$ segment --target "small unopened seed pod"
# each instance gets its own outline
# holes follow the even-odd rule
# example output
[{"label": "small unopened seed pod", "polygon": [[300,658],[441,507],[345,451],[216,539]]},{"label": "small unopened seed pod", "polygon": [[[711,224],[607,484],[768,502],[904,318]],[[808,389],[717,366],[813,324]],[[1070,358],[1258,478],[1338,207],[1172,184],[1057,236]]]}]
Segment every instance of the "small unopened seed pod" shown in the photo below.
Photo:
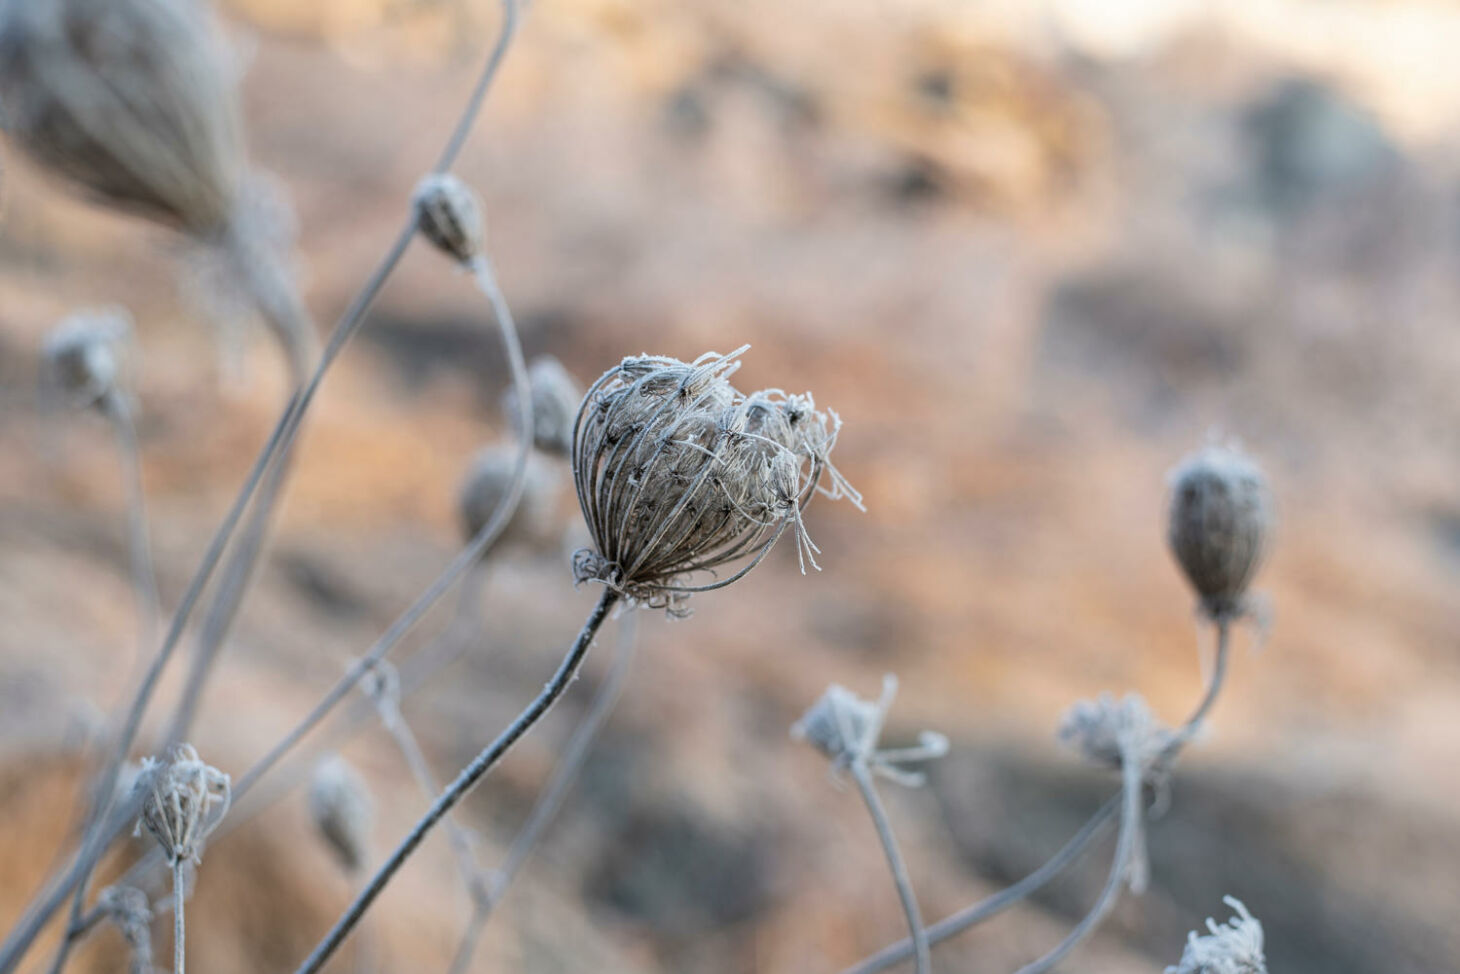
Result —
[{"label": "small unopened seed pod", "polygon": [[[544,551],[560,550],[561,528],[557,514],[560,483],[557,473],[539,455],[528,454],[522,493],[515,511],[498,538],[497,543]],[[468,541],[482,530],[507,494],[517,457],[517,448],[508,446],[493,446],[484,449],[476,456],[462,484],[459,500],[460,522],[464,538]]]},{"label": "small unopened seed pod", "polygon": [[1274,518],[1271,496],[1263,472],[1247,457],[1232,447],[1212,445],[1188,457],[1169,475],[1170,495],[1168,541],[1175,558],[1202,601],[1203,610],[1215,619],[1227,618],[1241,611],[1243,597],[1265,555]]},{"label": "small unopened seed pod", "polygon": [[413,198],[420,233],[438,249],[463,264],[469,264],[481,254],[485,232],[481,204],[474,191],[457,177],[448,173],[426,175],[417,186]]},{"label": "small unopened seed pod", "polygon": [[[529,386],[531,391],[532,434],[534,446],[543,452],[566,457],[571,450],[573,422],[582,398],[581,388],[556,357],[542,356],[532,362],[528,371]],[[516,387],[509,387],[503,396],[503,412],[515,428],[518,422]]]},{"label": "small unopened seed pod", "polygon": [[337,755],[329,755],[316,764],[311,778],[308,796],[309,809],[314,824],[345,870],[350,873],[359,870],[368,860],[369,839],[374,815],[373,803],[364,781],[352,767]]},{"label": "small unopened seed pod", "polygon": [[[629,358],[603,375],[583,398],[574,427],[573,468],[578,499],[595,546],[575,554],[575,578],[605,583],[632,601],[682,614],[688,594],[730,584],[754,567],[789,525],[795,528],[801,553],[815,552],[800,519],[828,469],[836,417],[811,409],[809,397],[789,397],[774,389],[746,396],[729,384],[740,350],[727,356],[708,354],[691,363],[654,355]],[[690,585],[690,577],[740,560],[747,563],[733,574],[707,585]],[[831,496],[842,496],[840,478],[832,477]]]},{"label": "small unopened seed pod", "polygon": [[231,798],[231,784],[229,776],[204,763],[190,744],[177,745],[166,761],[144,759],[137,786],[146,789],[138,826],[146,828],[158,842],[171,865],[184,861],[199,862],[204,841],[226,815]]},{"label": "small unopened seed pod", "polygon": [[97,405],[115,390],[120,377],[121,353],[132,329],[130,315],[120,307],[79,312],[66,318],[47,335],[43,351],[46,387],[60,394],[70,406],[81,408]]},{"label": "small unopened seed pod", "polygon": [[48,171],[65,177],[105,203],[208,239],[217,236],[233,214],[243,166],[235,84],[205,2],[192,0],[33,0],[0,4],[0,98],[8,137]]}]

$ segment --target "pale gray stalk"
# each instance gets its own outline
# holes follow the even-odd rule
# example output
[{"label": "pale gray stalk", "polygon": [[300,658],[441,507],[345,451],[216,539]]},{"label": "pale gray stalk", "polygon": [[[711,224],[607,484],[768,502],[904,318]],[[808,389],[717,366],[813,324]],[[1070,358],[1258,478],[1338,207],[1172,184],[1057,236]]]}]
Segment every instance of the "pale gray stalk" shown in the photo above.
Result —
[{"label": "pale gray stalk", "polygon": [[929,974],[931,967],[928,941],[905,862],[897,846],[890,822],[876,790],[870,770],[862,756],[851,760],[850,769],[875,826],[892,875],[910,933],[917,974]]},{"label": "pale gray stalk", "polygon": [[184,903],[185,889],[183,874],[183,860],[177,860],[173,865],[174,958],[174,974],[185,974],[185,907]]},{"label": "pale gray stalk", "polygon": [[139,641],[143,652],[154,641],[159,623],[160,603],[150,540],[139,444],[131,407],[124,396],[113,388],[101,400],[101,410],[113,424],[123,471],[123,480],[127,501],[127,526],[129,557],[138,613]]},{"label": "pale gray stalk", "polygon": [[551,679],[534,699],[502,733],[476,756],[438,798],[387,859],[346,911],[298,969],[296,974],[316,974],[357,924],[385,886],[438,822],[499,762],[501,758],[557,701],[577,674],[599,628],[619,597],[613,589],[605,588],[582,628],[574,644]]},{"label": "pale gray stalk", "polygon": [[589,707],[558,759],[551,776],[528,817],[514,839],[502,863],[492,874],[486,896],[478,902],[449,970],[449,974],[463,974],[468,969],[486,923],[541,837],[558,813],[584,765],[594,740],[616,705],[635,656],[637,623],[634,614],[627,614],[620,623],[618,643],[613,661]]},{"label": "pale gray stalk", "polygon": [[[138,733],[143,715],[186,624],[237,525],[274,457],[292,445],[301,421],[327,370],[360,327],[366,314],[417,232],[417,217],[413,208],[390,248],[338,322],[308,382],[290,400],[248,474],[238,496],[220,524],[180,602],[163,643],[137,691],[99,789],[100,801],[73,861],[60,878],[51,877],[0,947],[0,974],[11,974],[65,898],[84,882],[114,836],[136,815],[110,816],[116,777]],[[517,0],[503,0],[504,16],[500,35],[433,172],[444,172],[455,161],[479,113],[482,102],[504,58],[517,25]]]}]

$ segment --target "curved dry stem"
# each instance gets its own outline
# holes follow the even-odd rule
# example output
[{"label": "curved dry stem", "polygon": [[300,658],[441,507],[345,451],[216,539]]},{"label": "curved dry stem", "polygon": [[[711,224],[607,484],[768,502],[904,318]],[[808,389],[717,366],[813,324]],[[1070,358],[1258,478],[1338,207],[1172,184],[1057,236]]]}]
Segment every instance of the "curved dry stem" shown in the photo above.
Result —
[{"label": "curved dry stem", "polygon": [[501,758],[556,702],[577,674],[599,628],[619,596],[606,588],[584,624],[574,644],[551,679],[537,696],[499,736],[477,755],[438,798],[377,871],[351,905],[298,969],[295,974],[315,974],[346,938],[394,875],[441,819],[499,762]]},{"label": "curved dry stem", "polygon": [[906,866],[898,848],[885,810],[877,794],[871,773],[864,759],[858,758],[851,762],[850,769],[874,823],[891,872],[909,929],[917,974],[929,974],[930,967],[929,945]]}]

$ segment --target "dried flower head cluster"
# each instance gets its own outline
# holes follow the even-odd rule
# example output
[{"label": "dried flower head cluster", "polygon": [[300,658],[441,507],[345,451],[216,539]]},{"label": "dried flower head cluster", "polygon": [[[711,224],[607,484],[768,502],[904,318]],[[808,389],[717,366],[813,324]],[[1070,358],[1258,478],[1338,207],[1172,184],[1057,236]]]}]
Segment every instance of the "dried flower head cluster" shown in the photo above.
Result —
[{"label": "dried flower head cluster", "polygon": [[153,915],[149,898],[143,890],[130,886],[111,886],[102,890],[97,899],[97,909],[107,922],[115,927],[131,949],[131,974],[152,974],[152,945],[150,935],[150,927]]},{"label": "dried flower head cluster", "polygon": [[484,242],[485,230],[481,204],[475,192],[461,180],[449,173],[432,173],[419,182],[413,196],[420,233],[439,250],[463,264],[469,264],[481,255]]},{"label": "dried flower head cluster", "polygon": [[82,408],[99,405],[116,390],[120,377],[122,352],[132,332],[131,317],[122,307],[82,311],[69,316],[56,326],[47,337],[43,350],[46,389],[59,393],[71,407]]},{"label": "dried flower head cluster", "polygon": [[226,815],[231,798],[231,784],[229,776],[204,763],[191,745],[183,744],[176,747],[165,761],[149,758],[144,760],[138,786],[146,789],[138,828],[145,826],[158,842],[171,866],[184,861],[199,862],[204,841]]},{"label": "dried flower head cluster", "polygon": [[1079,751],[1091,763],[1119,770],[1132,761],[1146,779],[1162,771],[1163,758],[1174,734],[1154,717],[1146,702],[1139,694],[1129,693],[1119,701],[1106,692],[1094,700],[1080,700],[1066,712],[1058,732],[1059,741]]},{"label": "dried flower head cluster", "polygon": [[1175,557],[1202,601],[1204,611],[1214,618],[1228,618],[1241,612],[1244,595],[1263,560],[1274,518],[1272,501],[1265,477],[1255,463],[1231,446],[1211,445],[1184,460],[1169,476],[1171,493],[1168,532],[1168,541]]},{"label": "dried flower head cluster", "polygon": [[336,753],[319,760],[313,771],[308,792],[308,804],[312,821],[345,870],[352,873],[368,861],[369,836],[373,825],[374,809],[368,789],[359,774]]},{"label": "dried flower head cluster", "polygon": [[[571,452],[573,423],[583,396],[579,385],[557,358],[550,356],[540,356],[529,365],[528,377],[531,396],[532,440],[536,448],[548,454],[567,456]],[[514,427],[518,424],[516,387],[509,387],[503,397],[503,412]]]},{"label": "dried flower head cluster", "polygon": [[0,3],[0,95],[6,132],[15,143],[47,170],[61,175],[104,202],[207,239],[217,236],[232,218],[242,171],[241,137],[234,83],[206,4],[197,0],[47,0]]},{"label": "dried flower head cluster", "polygon": [[[834,413],[817,411],[810,396],[788,395],[777,389],[743,395],[729,383],[743,348],[728,355],[706,354],[692,363],[656,356],[629,357],[594,383],[581,403],[573,433],[573,469],[578,498],[595,547],[575,555],[575,578],[602,582],[632,601],[683,615],[687,594],[727,585],[754,567],[789,525],[795,527],[804,564],[816,551],[801,522],[801,513],[818,489],[830,496],[861,500],[829,464],[840,422]],[[691,586],[690,577],[750,557],[749,563],[729,577],[707,585]],[[820,488],[824,474],[831,487]]]},{"label": "dried flower head cluster", "polygon": [[[557,513],[561,476],[542,457],[529,454],[527,463],[521,497],[498,542],[532,549],[560,551],[561,533]],[[465,539],[470,540],[482,530],[507,494],[517,459],[517,448],[508,446],[492,446],[484,449],[476,456],[462,483],[458,503],[461,529]]]},{"label": "dried flower head cluster", "polygon": [[1165,968],[1165,974],[1267,974],[1264,952],[1264,935],[1261,923],[1252,916],[1241,901],[1229,896],[1223,900],[1237,914],[1226,924],[1218,924],[1210,917],[1206,921],[1209,933],[1203,936],[1191,931],[1179,964]]},{"label": "dried flower head cluster", "polygon": [[849,767],[855,762],[865,763],[872,771],[906,786],[917,787],[925,781],[923,774],[906,771],[897,765],[937,759],[947,753],[948,741],[943,735],[928,731],[921,732],[917,746],[898,749],[879,749],[878,745],[887,714],[895,697],[898,684],[895,676],[888,674],[884,678],[882,696],[876,701],[864,700],[838,684],[832,684],[791,729],[792,737],[812,745],[831,761],[834,769]]}]

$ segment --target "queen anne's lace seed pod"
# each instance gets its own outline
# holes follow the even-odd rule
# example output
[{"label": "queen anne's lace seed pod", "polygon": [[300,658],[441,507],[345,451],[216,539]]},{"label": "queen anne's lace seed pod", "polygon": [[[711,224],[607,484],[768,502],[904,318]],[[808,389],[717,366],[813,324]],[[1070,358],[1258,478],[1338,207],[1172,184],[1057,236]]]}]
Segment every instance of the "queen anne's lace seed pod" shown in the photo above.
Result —
[{"label": "queen anne's lace seed pod", "polygon": [[46,387],[58,393],[73,407],[82,408],[96,405],[115,390],[119,380],[121,352],[131,332],[131,317],[121,308],[79,312],[64,319],[47,337],[43,351]]},{"label": "queen anne's lace seed pod", "polygon": [[219,236],[234,212],[242,174],[241,137],[234,80],[205,2],[191,0],[32,0],[0,4],[0,95],[5,129],[11,140],[47,170],[62,175],[102,201],[207,239]]},{"label": "queen anne's lace seed pod", "polygon": [[176,747],[167,762],[149,758],[144,760],[138,786],[146,789],[139,824],[155,837],[172,867],[183,861],[199,862],[204,841],[226,815],[231,798],[231,785],[229,776],[204,763],[191,745],[184,744]]},{"label": "queen anne's lace seed pod", "polygon": [[316,765],[310,781],[308,800],[311,817],[316,827],[347,872],[354,872],[368,861],[369,838],[374,818],[373,803],[364,781],[352,767],[337,755],[329,755]]},{"label": "queen anne's lace seed pod", "polygon": [[1267,974],[1264,952],[1264,933],[1261,923],[1251,915],[1242,902],[1230,896],[1223,901],[1237,913],[1228,923],[1219,925],[1212,918],[1207,920],[1208,934],[1200,935],[1191,931],[1179,965],[1165,967],[1165,974]]},{"label": "queen anne's lace seed pod", "polygon": [[1231,447],[1213,445],[1184,460],[1170,475],[1171,495],[1167,538],[1175,557],[1200,598],[1206,612],[1215,618],[1228,617],[1241,611],[1243,597],[1264,558],[1274,517],[1270,493],[1263,473],[1249,458]]},{"label": "queen anne's lace seed pod", "polygon": [[[581,388],[571,375],[554,356],[542,356],[532,362],[528,371],[529,386],[531,391],[532,437],[534,445],[543,452],[565,457],[571,452],[573,423],[582,398]],[[503,396],[503,412],[516,427],[518,414],[515,388],[509,387]]]},{"label": "queen anne's lace seed pod", "polygon": [[[522,493],[517,506],[496,543],[544,551],[561,549],[561,533],[558,515],[558,501],[562,478],[540,456],[528,455]],[[474,460],[462,484],[459,500],[460,521],[463,537],[468,541],[482,530],[507,494],[517,458],[516,447],[494,446],[483,449]]]},{"label": "queen anne's lace seed pod", "polygon": [[435,247],[463,264],[469,264],[481,255],[485,233],[481,204],[474,191],[458,178],[448,173],[438,173],[423,178],[416,188],[413,199],[417,214],[419,231]]},{"label": "queen anne's lace seed pod", "polygon": [[[708,354],[691,363],[661,356],[630,357],[603,375],[584,397],[573,429],[573,469],[579,501],[595,546],[575,555],[576,579],[602,581],[632,601],[682,614],[688,593],[727,585],[755,566],[787,527],[795,527],[803,559],[816,552],[801,524],[801,513],[830,469],[829,455],[835,442],[837,417],[811,409],[809,397],[789,397],[773,389],[745,397],[729,383],[741,349],[727,356]],[[747,559],[747,565],[711,585],[691,585],[691,576]],[[827,494],[859,500],[834,473]]]}]

